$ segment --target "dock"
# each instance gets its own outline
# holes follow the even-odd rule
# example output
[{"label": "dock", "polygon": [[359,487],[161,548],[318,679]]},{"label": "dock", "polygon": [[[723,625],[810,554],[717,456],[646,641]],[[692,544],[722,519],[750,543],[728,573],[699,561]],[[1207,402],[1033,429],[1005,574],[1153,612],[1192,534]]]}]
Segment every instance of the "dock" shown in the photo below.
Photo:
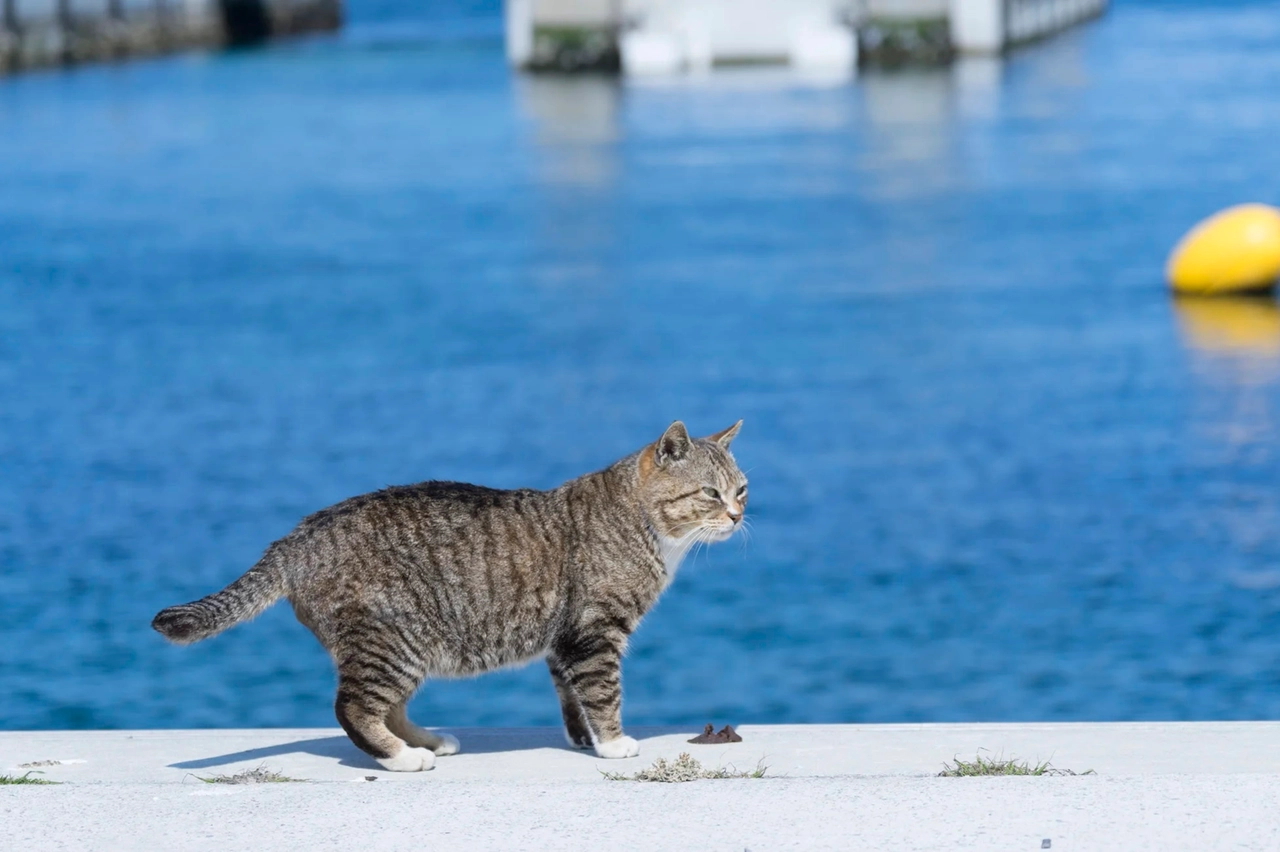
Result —
[{"label": "dock", "polygon": [[[740,725],[741,744],[689,745],[695,731],[671,728],[630,728],[642,744],[640,757],[609,761],[567,747],[559,728],[454,728],[463,750],[422,773],[388,773],[352,745],[339,729],[0,732],[0,774],[33,773],[57,784],[0,787],[0,823],[12,848],[66,849],[167,848],[434,848],[480,850],[842,849],[1072,850],[1077,849],[1194,850],[1280,848],[1280,768],[1280,722],[1115,723]],[[674,759],[685,751],[706,767],[747,771],[749,776],[671,783],[624,780],[660,758]],[[978,755],[1050,764],[1062,773],[1011,777],[939,777],[943,766]],[[251,770],[277,772],[278,783],[228,784],[226,778]]]},{"label": "dock", "polygon": [[947,63],[960,55],[995,55],[1053,35],[1105,14],[1108,0],[789,0],[785,4],[766,0],[507,0],[505,8],[507,51],[510,64],[521,69],[552,72],[615,71],[630,75],[698,74],[719,66],[754,64],[788,65],[803,70],[851,72],[857,67]]},{"label": "dock", "polygon": [[276,38],[338,29],[343,21],[342,0],[0,0],[0,75],[31,70],[144,57],[190,49],[245,45]]}]

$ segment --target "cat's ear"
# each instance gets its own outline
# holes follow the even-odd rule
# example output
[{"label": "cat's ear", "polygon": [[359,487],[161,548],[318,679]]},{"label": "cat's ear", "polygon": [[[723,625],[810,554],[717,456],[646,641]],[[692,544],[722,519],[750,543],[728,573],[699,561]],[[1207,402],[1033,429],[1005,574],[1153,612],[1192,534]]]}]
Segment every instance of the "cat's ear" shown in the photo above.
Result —
[{"label": "cat's ear", "polygon": [[659,465],[681,460],[688,454],[692,441],[684,424],[679,420],[671,424],[658,441],[655,448],[655,459]]},{"label": "cat's ear", "polygon": [[708,439],[717,443],[726,450],[729,449],[731,443],[737,435],[744,421],[740,420],[726,429],[712,435],[708,436]]}]

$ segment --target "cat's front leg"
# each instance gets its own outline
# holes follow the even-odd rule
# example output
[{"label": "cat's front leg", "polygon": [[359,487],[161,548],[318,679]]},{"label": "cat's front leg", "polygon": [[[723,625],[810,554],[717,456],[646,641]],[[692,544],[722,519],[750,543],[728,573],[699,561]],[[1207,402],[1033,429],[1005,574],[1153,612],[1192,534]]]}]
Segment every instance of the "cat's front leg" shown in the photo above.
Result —
[{"label": "cat's front leg", "polygon": [[604,758],[628,758],[639,754],[639,742],[623,733],[621,721],[621,658],[626,637],[606,635],[573,638],[558,644],[552,653],[560,665],[564,679],[579,703],[598,756]]}]

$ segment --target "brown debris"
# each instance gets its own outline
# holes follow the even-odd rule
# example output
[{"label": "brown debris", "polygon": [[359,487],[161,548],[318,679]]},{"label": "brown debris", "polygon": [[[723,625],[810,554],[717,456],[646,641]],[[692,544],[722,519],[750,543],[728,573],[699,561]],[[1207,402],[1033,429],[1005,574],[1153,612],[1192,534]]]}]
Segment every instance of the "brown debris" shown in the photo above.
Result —
[{"label": "brown debris", "polygon": [[743,742],[742,738],[730,725],[726,725],[718,732],[714,732],[713,724],[707,724],[702,734],[687,741],[692,744],[721,744]]}]

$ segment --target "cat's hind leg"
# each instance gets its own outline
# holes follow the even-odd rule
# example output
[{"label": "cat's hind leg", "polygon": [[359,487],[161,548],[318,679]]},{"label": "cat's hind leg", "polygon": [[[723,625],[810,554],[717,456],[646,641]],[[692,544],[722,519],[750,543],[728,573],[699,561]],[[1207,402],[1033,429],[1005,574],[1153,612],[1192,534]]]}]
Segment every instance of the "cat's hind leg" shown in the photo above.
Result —
[{"label": "cat's hind leg", "polygon": [[404,700],[417,684],[402,684],[405,679],[378,667],[367,660],[340,662],[338,691],[334,709],[338,720],[354,744],[373,757],[386,769],[394,771],[421,771],[433,768],[435,760],[434,750],[409,744],[387,726],[387,716],[392,707]]},{"label": "cat's hind leg", "polygon": [[442,756],[456,754],[460,748],[458,739],[448,734],[437,734],[422,728],[407,717],[407,697],[389,710],[386,720],[387,726],[391,732],[402,739],[410,746],[430,749],[436,756]]}]

